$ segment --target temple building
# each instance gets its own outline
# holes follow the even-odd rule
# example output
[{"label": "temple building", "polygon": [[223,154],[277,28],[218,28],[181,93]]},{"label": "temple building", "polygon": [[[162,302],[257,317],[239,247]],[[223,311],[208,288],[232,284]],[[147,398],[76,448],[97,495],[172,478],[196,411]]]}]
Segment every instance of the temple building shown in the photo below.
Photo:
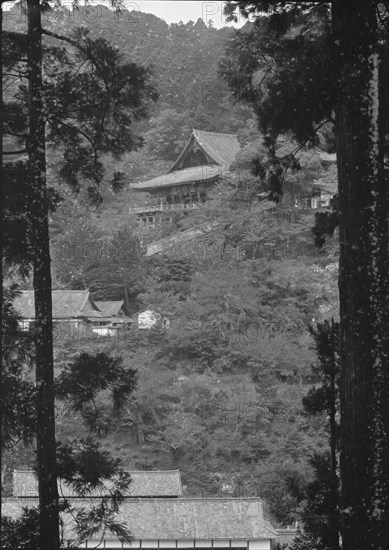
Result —
[{"label": "temple building", "polygon": [[[128,529],[132,537],[132,543],[120,541],[115,532],[107,527],[95,531],[90,539],[80,541],[76,530],[75,513],[79,510],[87,513],[95,505],[105,501],[109,507],[112,486],[109,481],[91,492],[80,496],[62,480],[58,480],[59,501],[71,503],[72,511],[61,512],[61,533],[64,543],[73,548],[108,548],[112,550],[134,549],[139,550],[271,550],[279,535],[276,529],[265,519],[262,500],[258,497],[184,497],[180,473],[177,469],[167,471],[129,471],[132,482],[123,495],[123,500],[117,508],[113,519]],[[36,507],[39,503],[37,479],[32,471],[15,471],[13,479],[13,497],[2,499],[2,517],[16,521],[22,514],[24,508]]]},{"label": "temple building", "polygon": [[142,205],[131,205],[129,209],[130,215],[135,214],[137,222],[141,227],[155,227],[156,223],[164,218],[171,218],[173,211],[185,211],[196,208],[206,201],[207,192],[220,178],[229,174],[231,165],[240,149],[236,135],[193,130],[192,134],[180,155],[166,174],[157,177],[150,180],[131,185],[136,202],[136,194],[147,192],[147,197]]}]

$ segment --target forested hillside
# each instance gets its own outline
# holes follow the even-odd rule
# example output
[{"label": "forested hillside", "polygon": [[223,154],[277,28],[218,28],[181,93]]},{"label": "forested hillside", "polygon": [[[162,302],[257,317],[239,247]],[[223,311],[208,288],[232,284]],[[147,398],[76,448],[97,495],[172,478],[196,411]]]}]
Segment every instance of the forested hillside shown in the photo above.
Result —
[{"label": "forested hillside", "polygon": [[[302,406],[302,398],[314,384],[321,384],[321,376],[311,370],[316,361],[313,342],[306,326],[337,312],[337,243],[330,240],[317,256],[310,230],[314,216],[309,212],[287,219],[282,206],[269,216],[261,212],[260,204],[231,209],[219,204],[224,221],[220,228],[187,246],[170,249],[166,254],[145,259],[130,288],[139,308],[149,307],[170,317],[169,329],[134,330],[117,338],[74,339],[64,332],[57,332],[55,344],[56,376],[82,351],[90,353],[104,352],[124,358],[124,364],[138,370],[138,385],[119,417],[113,413],[103,391],[96,400],[98,415],[94,419],[96,431],[105,448],[121,459],[127,469],[177,468],[181,470],[186,493],[198,495],[232,494],[259,495],[265,499],[268,513],[278,525],[284,525],[299,519],[300,499],[287,489],[291,483],[303,489],[312,476],[307,458],[328,446],[326,415],[307,417]],[[75,412],[65,399],[57,405],[57,431],[62,441],[84,436],[81,419],[85,411]],[[100,254],[99,258],[105,263],[104,278],[100,275],[99,288],[88,282],[96,297],[121,298],[123,294],[119,262],[113,263]],[[29,460],[19,446],[7,456],[7,468],[29,466]],[[63,277],[70,265],[63,258],[54,262],[57,277]],[[99,250],[99,236],[94,234],[96,246],[92,254]],[[75,217],[74,235],[80,230]]]},{"label": "forested hillside", "polygon": [[[123,200],[116,200],[107,182],[115,171],[122,171],[126,177],[124,190],[128,192],[131,182],[147,179],[163,173],[170,166],[189,136],[193,128],[211,131],[235,133],[243,128],[252,115],[251,109],[239,104],[233,104],[227,85],[218,75],[218,64],[233,30],[229,28],[216,29],[207,26],[201,19],[193,23],[167,25],[164,21],[151,14],[147,14],[137,11],[116,13],[105,6],[82,6],[78,11],[70,12],[64,8],[43,14],[43,23],[46,28],[61,35],[71,36],[77,28],[86,27],[91,38],[104,38],[117,47],[125,61],[133,61],[151,70],[151,83],[157,90],[160,99],[149,107],[149,120],[135,121],[133,127],[144,137],[144,147],[126,154],[119,160],[105,159],[106,178],[101,182],[100,188],[104,201],[104,208],[97,212],[100,229],[111,235],[119,223],[126,223],[128,219],[128,206],[134,199],[131,193],[125,194]],[[4,29],[12,31],[26,30],[26,17],[17,3],[13,9],[4,14]],[[57,176],[57,155],[61,153],[54,147],[48,157],[48,182],[54,186],[61,185],[61,194],[67,193]],[[59,40],[45,36],[45,43],[57,47],[62,46]],[[7,97],[11,97],[15,90],[14,84],[10,83],[6,89]],[[78,197],[78,205],[83,197],[83,191]]]},{"label": "forested hillside", "polygon": [[[312,476],[308,458],[317,451],[328,448],[327,414],[307,415],[301,401],[313,385],[321,384],[322,378],[312,367],[317,362],[313,339],[307,327],[337,313],[337,237],[329,238],[320,251],[313,242],[314,212],[294,209],[296,197],[324,181],[336,186],[335,166],[322,161],[317,149],[303,148],[299,154],[299,166],[286,177],[282,203],[269,203],[267,211],[257,197],[267,186],[250,172],[252,156],[265,155],[251,109],[232,103],[231,95],[218,76],[218,64],[233,30],[208,27],[201,21],[170,26],[153,15],[136,12],[116,14],[102,6],[84,8],[70,15],[64,10],[44,15],[45,25],[59,33],[68,33],[78,25],[88,26],[91,36],[107,38],[131,60],[149,67],[160,99],[151,107],[151,119],[137,123],[145,139],[144,148],[126,155],[117,165],[128,175],[123,191],[116,195],[102,182],[103,203],[98,207],[88,204],[82,192],[76,197],[61,184],[53,163],[50,167],[50,183],[60,191],[64,200],[50,218],[53,288],[90,288],[94,299],[125,300],[131,313],[148,307],[170,318],[169,329],[133,330],[116,338],[74,339],[59,331],[55,340],[56,377],[83,351],[123,357],[124,364],[138,371],[138,384],[120,414],[110,408],[106,392],[102,391],[96,398],[93,427],[103,445],[129,469],[180,468],[187,495],[259,495],[265,500],[267,513],[276,525],[286,525],[298,520],[304,489]],[[149,241],[213,220],[216,228],[192,242],[170,248],[163,254],[147,258],[143,247],[135,265],[125,252],[138,238],[128,211],[131,199],[131,181],[153,177],[170,165],[193,128],[219,132],[238,133],[242,148],[235,167],[246,175],[241,186],[226,179],[216,190],[206,205],[189,216],[177,216],[172,225],[147,236]],[[59,399],[56,410],[58,437],[64,441],[85,435],[81,420],[90,418],[82,407],[76,413],[68,399]],[[32,451],[20,443],[6,455],[7,476],[13,468],[32,467]],[[6,16],[6,28],[16,30],[24,25],[17,7]],[[287,135],[277,151],[287,150],[294,143]],[[30,288],[31,280],[21,281],[21,287]],[[108,174],[116,168],[107,162]]]},{"label": "forested hillside", "polygon": [[[218,63],[224,51],[225,45],[233,30],[229,28],[216,29],[206,25],[202,19],[184,24],[169,24],[153,15],[137,11],[116,13],[105,6],[83,6],[77,11],[70,12],[64,8],[43,14],[43,24],[58,33],[68,35],[78,27],[87,27],[92,38],[103,37],[117,47],[124,55],[126,59],[151,68],[154,83],[159,93],[159,101],[155,106],[151,117],[158,117],[165,109],[171,109],[179,114],[185,113],[191,126],[200,129],[212,131],[235,133],[250,116],[250,110],[241,106],[231,107],[230,94],[226,85],[218,76]],[[20,6],[16,5],[13,9],[5,14],[4,26],[8,30],[19,30],[26,27],[25,17],[20,11]]]}]

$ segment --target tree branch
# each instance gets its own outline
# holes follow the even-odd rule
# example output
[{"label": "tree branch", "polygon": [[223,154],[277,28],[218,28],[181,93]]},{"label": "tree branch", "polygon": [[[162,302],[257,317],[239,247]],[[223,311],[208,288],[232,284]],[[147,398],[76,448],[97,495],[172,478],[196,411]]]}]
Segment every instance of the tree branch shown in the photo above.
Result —
[{"label": "tree branch", "polygon": [[313,133],[309,136],[291,152],[288,156],[288,161],[286,166],[284,170],[281,182],[281,187],[284,183],[285,177],[291,163],[296,154],[299,152],[312,137],[317,134],[318,130],[327,123],[333,121],[330,119],[326,119],[325,121],[320,124],[319,125],[316,129],[314,129]]},{"label": "tree branch", "polygon": [[58,40],[67,42],[80,51],[100,70],[102,77],[105,83],[104,75],[95,57],[91,53],[90,51],[71,38],[42,28],[42,34],[49,36]]},{"label": "tree branch", "polygon": [[95,157],[96,157],[97,151],[95,145],[93,141],[87,134],[77,127],[66,123],[59,119],[53,116],[50,120],[54,121],[67,127],[78,132],[80,134],[84,136],[91,145],[93,149]]},{"label": "tree branch", "polygon": [[70,38],[48,30],[43,28],[42,29],[42,34],[49,36],[50,36],[59,40],[64,41],[72,45],[79,50],[86,54],[88,54],[87,53],[86,49],[81,46],[78,42]]},{"label": "tree branch", "polygon": [[3,151],[3,155],[14,155],[18,154],[27,153],[27,149],[21,149],[23,150],[13,151]]},{"label": "tree branch", "polygon": [[10,135],[15,137],[23,139],[27,139],[28,138],[28,134],[18,134],[8,130],[5,127],[4,132],[5,135]]},{"label": "tree branch", "polygon": [[2,76],[4,77],[6,76],[11,77],[15,79],[14,81],[18,80],[19,78],[19,74],[11,73],[3,73]]},{"label": "tree branch", "polygon": [[105,77],[104,70],[100,66],[97,60],[88,49],[79,44],[77,41],[69,37],[50,31],[46,29],[42,28],[42,34],[49,36],[58,40],[67,42],[84,54],[87,58],[98,70],[107,90],[109,91],[109,87]]}]

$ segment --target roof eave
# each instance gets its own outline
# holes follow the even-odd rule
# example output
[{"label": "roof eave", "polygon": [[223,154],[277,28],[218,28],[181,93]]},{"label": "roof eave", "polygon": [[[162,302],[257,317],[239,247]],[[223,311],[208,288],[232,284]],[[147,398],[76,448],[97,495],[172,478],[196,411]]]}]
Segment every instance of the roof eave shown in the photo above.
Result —
[{"label": "roof eave", "polygon": [[[160,188],[168,188],[183,185],[188,185],[200,183],[207,183],[216,181],[220,176],[220,174],[216,174],[215,176],[212,176],[206,179],[194,179],[190,181],[177,182],[164,184],[156,184],[146,187],[133,187],[133,189],[140,191],[147,191],[154,190]],[[152,209],[150,207],[150,212]],[[178,170],[175,172],[179,172]]]}]

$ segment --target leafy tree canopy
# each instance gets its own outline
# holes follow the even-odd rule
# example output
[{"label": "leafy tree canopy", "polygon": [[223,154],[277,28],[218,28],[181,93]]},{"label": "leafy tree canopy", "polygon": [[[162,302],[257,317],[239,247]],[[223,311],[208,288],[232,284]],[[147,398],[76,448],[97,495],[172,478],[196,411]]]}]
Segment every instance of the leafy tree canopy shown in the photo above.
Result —
[{"label": "leafy tree canopy", "polygon": [[[150,69],[125,60],[123,55],[103,38],[91,39],[88,29],[81,27],[72,31],[67,37],[47,29],[42,30],[44,37],[50,37],[44,51],[42,98],[46,115],[47,131],[47,143],[56,154],[58,174],[78,194],[82,182],[88,182],[87,192],[91,201],[97,205],[102,201],[99,187],[103,180],[105,171],[101,156],[108,153],[118,161],[124,154],[142,145],[142,140],[133,125],[146,117],[149,103],[157,99],[157,92],[150,82]],[[10,73],[19,84],[13,86],[14,92],[7,95],[4,112],[4,131],[6,135],[13,136],[19,145],[26,144],[28,139],[28,89],[24,82],[26,75],[19,70],[20,63],[17,52],[9,55]],[[113,190],[118,191],[123,187],[123,174],[116,172],[112,175],[111,185]],[[11,40],[22,41],[22,35],[12,32],[5,35]]]},{"label": "leafy tree canopy", "polygon": [[147,148],[150,154],[158,158],[169,160],[175,160],[185,144],[191,133],[190,119],[187,113],[179,113],[173,109],[165,109],[160,112],[159,116],[150,120],[150,128],[145,136]]},{"label": "leafy tree canopy", "polygon": [[[236,101],[246,103],[253,108],[264,143],[277,165],[281,160],[275,149],[278,136],[289,135],[298,143],[288,151],[290,160],[304,146],[319,146],[328,150],[328,139],[334,144],[331,127],[335,124],[335,110],[338,100],[338,80],[335,71],[337,66],[336,55],[332,42],[330,3],[300,2],[251,2],[244,0],[227,3],[226,14],[233,19],[235,10],[239,9],[244,17],[249,17],[253,22],[235,31],[219,64],[220,74],[228,84]],[[377,2],[378,32],[380,36],[379,45],[382,63],[380,69],[380,103],[383,107],[383,134],[388,145],[389,123],[387,114],[389,106],[387,90],[388,56],[387,26],[389,15],[384,2]],[[278,193],[282,192],[283,170],[276,174],[271,184]],[[290,168],[288,163],[284,168]]]}]

